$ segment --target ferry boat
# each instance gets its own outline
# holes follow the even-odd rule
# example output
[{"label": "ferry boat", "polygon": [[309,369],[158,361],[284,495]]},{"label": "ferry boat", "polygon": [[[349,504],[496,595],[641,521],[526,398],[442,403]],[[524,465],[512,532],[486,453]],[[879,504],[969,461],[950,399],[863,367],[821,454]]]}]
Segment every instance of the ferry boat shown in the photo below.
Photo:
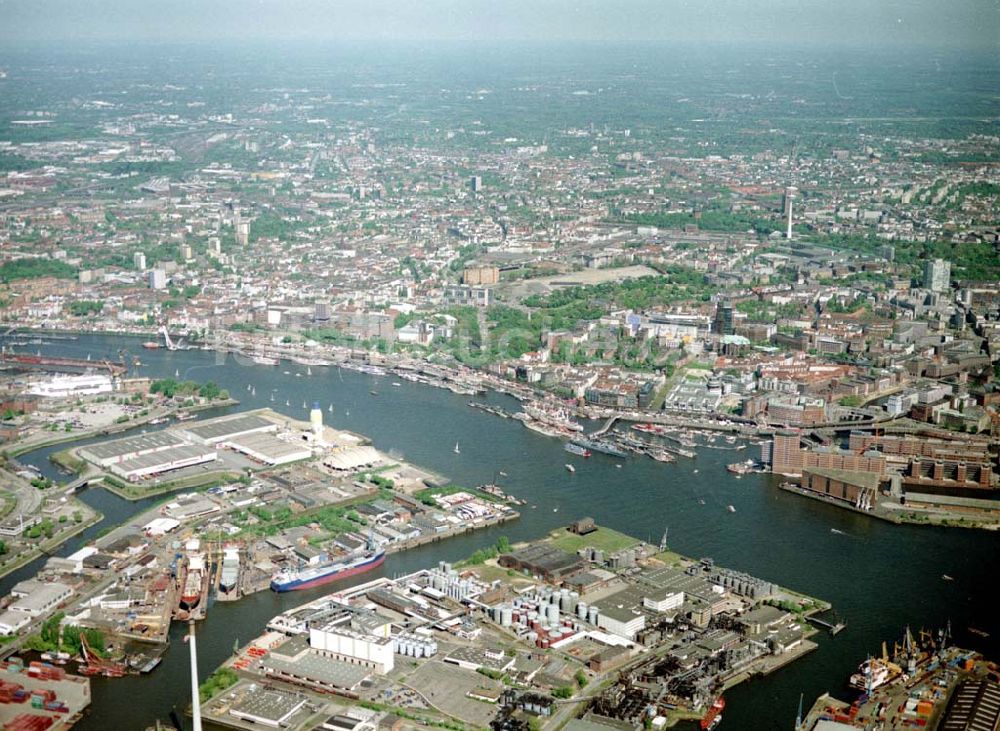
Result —
[{"label": "ferry boat", "polygon": [[584,457],[586,458],[591,456],[592,452],[584,447],[580,446],[580,445],[569,442],[564,447],[566,451],[572,454]]},{"label": "ferry boat", "polygon": [[704,731],[716,728],[721,722],[722,718],[722,712],[725,708],[725,699],[721,696],[714,701],[700,721],[700,728]]},{"label": "ferry boat", "polygon": [[315,566],[306,566],[299,568],[282,570],[273,577],[270,586],[272,590],[279,593],[310,588],[336,580],[350,577],[378,567],[384,562],[385,554],[383,549],[375,550],[370,549],[364,552]]}]

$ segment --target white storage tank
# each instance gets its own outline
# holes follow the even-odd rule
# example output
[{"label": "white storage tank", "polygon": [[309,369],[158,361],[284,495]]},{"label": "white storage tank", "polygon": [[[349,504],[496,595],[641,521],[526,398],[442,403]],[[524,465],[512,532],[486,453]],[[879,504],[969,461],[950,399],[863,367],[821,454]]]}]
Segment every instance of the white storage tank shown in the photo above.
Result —
[{"label": "white storage tank", "polygon": [[550,624],[558,624],[560,615],[559,609],[558,605],[552,604],[547,607],[546,613],[546,618]]}]

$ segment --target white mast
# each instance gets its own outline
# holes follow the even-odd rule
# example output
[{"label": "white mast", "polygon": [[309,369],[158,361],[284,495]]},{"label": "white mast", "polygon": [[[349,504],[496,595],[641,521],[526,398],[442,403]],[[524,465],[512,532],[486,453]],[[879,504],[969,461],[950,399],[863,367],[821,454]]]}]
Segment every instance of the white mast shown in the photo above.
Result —
[{"label": "white mast", "polygon": [[187,638],[190,648],[191,679],[192,699],[193,731],[202,731],[200,704],[195,633],[195,624],[192,619],[189,623],[189,634]]}]

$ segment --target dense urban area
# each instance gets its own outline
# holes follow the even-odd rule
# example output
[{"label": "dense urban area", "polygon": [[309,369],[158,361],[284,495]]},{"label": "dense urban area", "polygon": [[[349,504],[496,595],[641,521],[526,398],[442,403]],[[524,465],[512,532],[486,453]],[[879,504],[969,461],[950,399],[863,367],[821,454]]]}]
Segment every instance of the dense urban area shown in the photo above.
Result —
[{"label": "dense urban area", "polygon": [[[335,585],[245,631],[229,657],[168,720],[180,729],[193,716],[226,727],[397,731],[417,727],[599,731],[720,724],[730,687],[780,674],[850,626],[827,596],[674,550],[669,531],[645,539],[614,530],[580,498],[553,529],[514,543],[501,533],[537,507],[535,495],[511,488],[493,463],[474,486],[377,447],[322,390],[303,401],[254,380],[260,369],[289,380],[361,374],[373,403],[403,385],[451,391],[494,420],[516,420],[541,438],[559,440],[568,477],[596,461],[654,460],[667,475],[713,452],[727,454],[725,480],[772,474],[764,489],[808,504],[812,499],[891,529],[981,533],[1000,529],[998,438],[1000,431],[1000,136],[976,116],[950,122],[874,116],[880,104],[901,115],[906,95],[877,98],[858,67],[834,80],[799,69],[752,85],[720,60],[704,61],[704,87],[678,85],[655,111],[634,100],[638,80],[621,64],[594,76],[530,75],[518,66],[484,80],[424,77],[420,68],[317,71],[201,74],[215,56],[130,73],[130,50],[89,76],[86,57],[13,58],[0,76],[0,573],[17,575],[0,608],[0,721],[5,730],[64,728],[94,719],[89,686],[153,672],[183,626],[194,661],[197,628],[220,602],[314,587],[377,569],[393,554],[483,531],[479,548],[467,558]],[[796,729],[999,728],[1000,669],[981,653],[957,645],[950,626],[921,631],[914,625],[875,649],[844,688],[781,712]],[[74,541],[105,518],[80,493],[102,489],[141,505],[127,522]],[[223,383],[149,363],[206,351],[233,376]],[[29,458],[55,444],[56,481]],[[963,98],[973,115],[995,115],[995,101]],[[1000,628],[961,627],[975,641]]]}]

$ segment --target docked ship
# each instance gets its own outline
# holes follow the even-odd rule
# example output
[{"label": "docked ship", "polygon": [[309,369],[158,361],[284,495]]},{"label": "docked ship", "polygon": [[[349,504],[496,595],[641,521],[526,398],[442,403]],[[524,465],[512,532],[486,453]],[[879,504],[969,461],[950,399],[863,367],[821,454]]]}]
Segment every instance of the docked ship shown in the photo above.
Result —
[{"label": "docked ship", "polygon": [[699,724],[702,731],[707,731],[715,728],[722,722],[722,712],[725,708],[725,700],[721,695],[713,702],[701,719]]},{"label": "docked ship", "polygon": [[255,364],[275,366],[279,365],[280,362],[278,358],[261,353],[255,353],[251,355],[251,359]]},{"label": "docked ship", "polygon": [[536,402],[524,405],[524,413],[534,420],[551,426],[561,430],[567,430],[573,432],[583,432],[583,426],[573,420],[570,414],[566,409],[560,408],[548,408]]},{"label": "docked ship", "polygon": [[628,456],[625,451],[608,442],[581,438],[575,438],[570,443],[589,450],[606,454],[617,457],[624,458]]},{"label": "docked ship", "polygon": [[142,343],[142,347],[146,349],[156,349],[160,348],[160,344],[156,341],[147,341]]},{"label": "docked ship", "polygon": [[190,612],[197,606],[201,599],[205,569],[204,554],[199,552],[191,552],[188,556],[187,568],[181,588],[181,594],[179,602],[179,609]]},{"label": "docked ship", "polygon": [[228,593],[232,591],[236,588],[239,577],[240,562],[239,551],[238,547],[227,547],[223,549],[223,558],[219,584],[219,591],[223,593]]},{"label": "docked ship", "polygon": [[850,677],[850,686],[858,690],[869,692],[896,679],[902,672],[901,668],[887,659],[877,657],[870,658],[861,664],[858,671]]},{"label": "docked ship", "polygon": [[336,580],[347,578],[376,568],[384,562],[385,556],[384,549],[369,549],[363,552],[354,554],[317,565],[308,565],[281,571],[273,577],[270,586],[275,592],[284,592],[312,588]]},{"label": "docked ship", "polygon": [[568,442],[564,447],[566,451],[572,454],[584,457],[590,457],[593,453],[588,449],[572,442]]}]

